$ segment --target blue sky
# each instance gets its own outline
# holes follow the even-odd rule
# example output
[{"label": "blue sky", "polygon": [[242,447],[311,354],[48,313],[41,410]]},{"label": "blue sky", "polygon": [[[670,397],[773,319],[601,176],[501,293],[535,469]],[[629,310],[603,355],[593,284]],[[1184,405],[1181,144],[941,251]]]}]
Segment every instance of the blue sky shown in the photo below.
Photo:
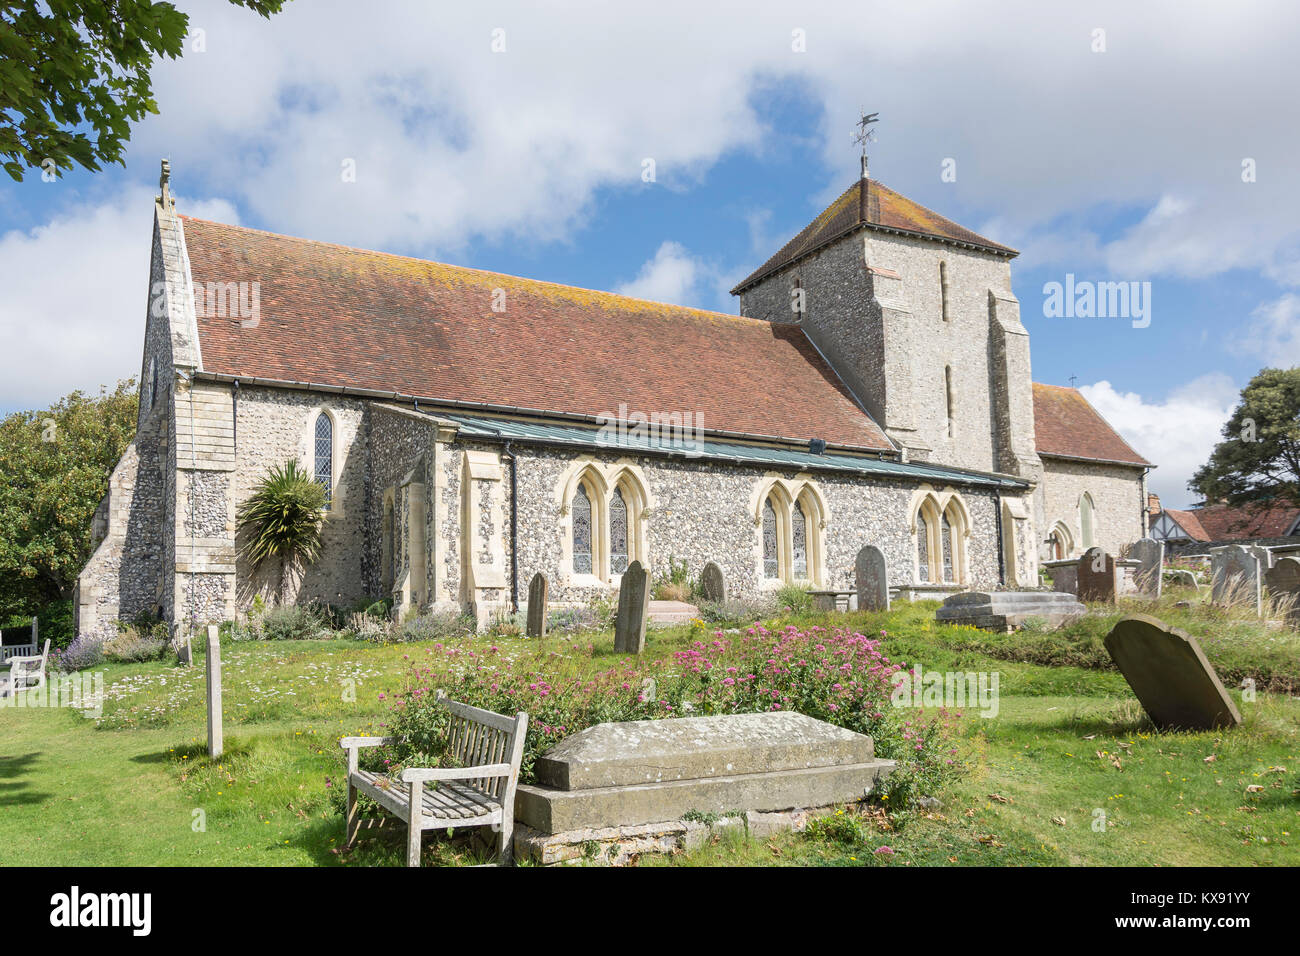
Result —
[{"label": "blue sky", "polygon": [[[1081,13],[1034,3],[654,5],[653,10],[564,4],[366,4],[298,1],[269,23],[222,2],[180,3],[193,19],[185,58],[159,65],[154,84],[162,113],[136,126],[126,167],[0,187],[0,327],[9,345],[0,356],[0,411],[38,406],[73,388],[91,389],[138,372],[148,269],[149,218],[160,156],[169,156],[181,212],[265,229],[732,312],[738,305],[725,291],[803,226],[857,175],[850,130],[860,107],[881,112],[872,176],[960,223],[1022,250],[1012,269],[1038,381],[1077,384],[1137,448],[1160,465],[1152,483],[1171,506],[1189,503],[1185,479],[1208,452],[1238,390],[1260,366],[1300,364],[1300,193],[1293,178],[1299,137],[1290,100],[1300,80],[1290,48],[1298,17],[1284,5],[1094,4]],[[1137,330],[1127,319],[1045,318],[1043,286],[1070,273],[1080,280],[1151,283],[1151,325]],[[644,159],[655,159],[656,182],[642,182]],[[945,159],[956,162],[955,182],[940,179]],[[346,161],[355,162],[355,183],[339,175]],[[1254,162],[1255,181],[1243,182],[1244,161]]]}]

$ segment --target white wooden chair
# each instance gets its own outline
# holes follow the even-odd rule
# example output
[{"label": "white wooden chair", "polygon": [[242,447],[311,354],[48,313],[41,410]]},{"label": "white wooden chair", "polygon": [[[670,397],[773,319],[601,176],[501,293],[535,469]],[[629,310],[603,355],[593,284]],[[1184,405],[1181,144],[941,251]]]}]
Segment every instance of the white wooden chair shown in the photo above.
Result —
[{"label": "white wooden chair", "polygon": [[46,681],[45,669],[51,641],[46,639],[42,652],[38,655],[9,657],[10,671],[10,692],[15,693],[21,690],[38,688],[44,685]]},{"label": "white wooden chair", "polygon": [[[358,769],[358,748],[399,743],[400,737],[344,737],[339,745],[347,751],[348,777],[346,832],[349,846],[361,828],[357,805],[357,792],[364,793],[389,812],[408,823],[407,866],[419,867],[423,831],[491,825],[500,835],[499,863],[504,864],[511,860],[515,796],[523,754],[528,718],[524,712],[512,718],[448,699],[440,691],[438,701],[451,714],[447,753],[461,767],[409,768],[401,772],[401,786],[382,774]],[[434,788],[425,789],[426,782],[434,782]]]}]

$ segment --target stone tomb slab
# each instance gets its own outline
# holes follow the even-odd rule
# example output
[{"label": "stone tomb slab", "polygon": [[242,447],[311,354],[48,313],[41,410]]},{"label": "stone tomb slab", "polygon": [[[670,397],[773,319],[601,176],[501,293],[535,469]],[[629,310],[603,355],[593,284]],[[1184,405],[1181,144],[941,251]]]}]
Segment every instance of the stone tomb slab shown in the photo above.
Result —
[{"label": "stone tomb slab", "polygon": [[893,761],[876,759],[871,738],[799,714],[786,712],[761,713],[601,724],[567,738],[538,760],[538,784],[518,787],[516,818],[541,833],[554,834],[587,828],[629,827],[678,820],[690,812],[775,811],[824,806],[863,799],[894,766]]},{"label": "stone tomb slab", "polygon": [[1105,639],[1106,648],[1152,721],[1163,730],[1209,730],[1235,726],[1241,723],[1241,716],[1194,638],[1180,629],[1168,627],[1158,619],[1143,615],[1134,615],[1119,621]]},{"label": "stone tomb slab", "polygon": [[936,613],[936,620],[945,623],[969,625],[985,629],[1004,631],[1020,627],[1031,619],[1043,620],[1050,626],[1055,627],[1086,613],[1087,608],[1068,593],[1055,591],[996,591],[992,592],[964,592],[948,597]]}]

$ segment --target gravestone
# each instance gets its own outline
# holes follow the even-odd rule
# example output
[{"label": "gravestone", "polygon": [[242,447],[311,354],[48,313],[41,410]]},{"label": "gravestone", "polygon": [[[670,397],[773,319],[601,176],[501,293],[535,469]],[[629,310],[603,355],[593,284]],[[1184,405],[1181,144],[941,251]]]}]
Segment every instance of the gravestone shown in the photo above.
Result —
[{"label": "gravestone", "polygon": [[1130,553],[1130,557],[1141,562],[1135,573],[1136,584],[1140,593],[1151,598],[1160,598],[1162,589],[1162,575],[1164,555],[1164,543],[1148,538],[1142,538],[1133,544]]},{"label": "gravestone", "polygon": [[1194,591],[1199,592],[1199,585],[1196,576],[1193,572],[1186,570],[1180,569],[1169,572],[1169,583],[1171,587],[1185,587],[1190,588]]},{"label": "gravestone", "polygon": [[1119,590],[1119,572],[1114,557],[1101,549],[1094,547],[1086,551],[1077,562],[1077,597],[1080,602],[1114,603],[1116,595]]},{"label": "gravestone", "polygon": [[1275,557],[1271,549],[1256,545],[1246,545],[1246,550],[1255,555],[1260,563],[1261,572],[1274,567],[1275,561]]},{"label": "gravestone", "polygon": [[1235,545],[1216,550],[1212,554],[1211,564],[1212,586],[1212,601],[1218,604],[1236,603],[1254,607],[1255,613],[1259,614],[1262,610],[1261,571],[1259,557],[1246,547]]},{"label": "gravestone", "polygon": [[858,553],[855,560],[855,580],[859,610],[888,611],[890,607],[890,599],[886,564],[883,552],[875,546],[865,545]]},{"label": "gravestone", "polygon": [[1287,622],[1294,625],[1300,622],[1300,560],[1293,557],[1285,557],[1279,559],[1274,566],[1266,571],[1264,576],[1270,595],[1275,601],[1290,602],[1285,609]]},{"label": "gravestone", "polygon": [[208,750],[210,758],[215,759],[221,757],[223,748],[221,665],[218,625],[208,625],[207,631],[206,649],[207,729],[208,733]]},{"label": "gravestone", "polygon": [[544,573],[538,572],[532,578],[529,586],[526,631],[527,637],[545,637],[547,623],[548,581]]},{"label": "gravestone", "polygon": [[621,577],[615,628],[615,651],[619,653],[641,653],[644,648],[648,613],[648,574],[639,561],[633,561]]},{"label": "gravestone", "polygon": [[1135,614],[1120,621],[1105,639],[1106,648],[1152,721],[1161,729],[1204,730],[1224,728],[1241,724],[1241,717],[1195,639],[1180,629],[1168,627],[1157,618]]},{"label": "gravestone", "polygon": [[935,617],[937,621],[951,624],[966,625],[1002,632],[1010,631],[1023,626],[1031,620],[1041,622],[1050,627],[1057,627],[1086,613],[1087,607],[1075,600],[1074,595],[1055,591],[997,591],[993,592],[964,592],[949,596],[937,611]]},{"label": "gravestone", "polygon": [[727,600],[727,592],[724,573],[718,564],[709,560],[704,566],[701,577],[701,590],[704,600],[721,604]]}]

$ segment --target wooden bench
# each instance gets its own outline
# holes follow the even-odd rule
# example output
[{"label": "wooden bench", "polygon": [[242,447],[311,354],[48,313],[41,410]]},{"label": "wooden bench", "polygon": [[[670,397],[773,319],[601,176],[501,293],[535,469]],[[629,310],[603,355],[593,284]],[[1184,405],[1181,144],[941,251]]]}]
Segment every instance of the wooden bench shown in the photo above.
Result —
[{"label": "wooden bench", "polygon": [[29,633],[25,627],[0,629],[0,665],[5,665],[12,659],[18,657],[30,657],[37,656],[38,640],[38,620],[33,616]]},{"label": "wooden bench", "polygon": [[[408,768],[401,773],[401,785],[382,774],[358,769],[358,748],[399,743],[402,737],[347,737],[340,740],[340,746],[347,751],[348,779],[346,830],[348,846],[354,841],[360,828],[357,801],[358,792],[364,793],[385,809],[408,824],[407,866],[419,867],[423,831],[466,827],[489,826],[500,834],[499,862],[505,864],[511,859],[515,797],[526,735],[528,715],[522,712],[511,718],[446,698],[440,691],[438,701],[451,715],[446,754],[462,767]],[[426,789],[425,782],[434,782],[434,788]]]}]

